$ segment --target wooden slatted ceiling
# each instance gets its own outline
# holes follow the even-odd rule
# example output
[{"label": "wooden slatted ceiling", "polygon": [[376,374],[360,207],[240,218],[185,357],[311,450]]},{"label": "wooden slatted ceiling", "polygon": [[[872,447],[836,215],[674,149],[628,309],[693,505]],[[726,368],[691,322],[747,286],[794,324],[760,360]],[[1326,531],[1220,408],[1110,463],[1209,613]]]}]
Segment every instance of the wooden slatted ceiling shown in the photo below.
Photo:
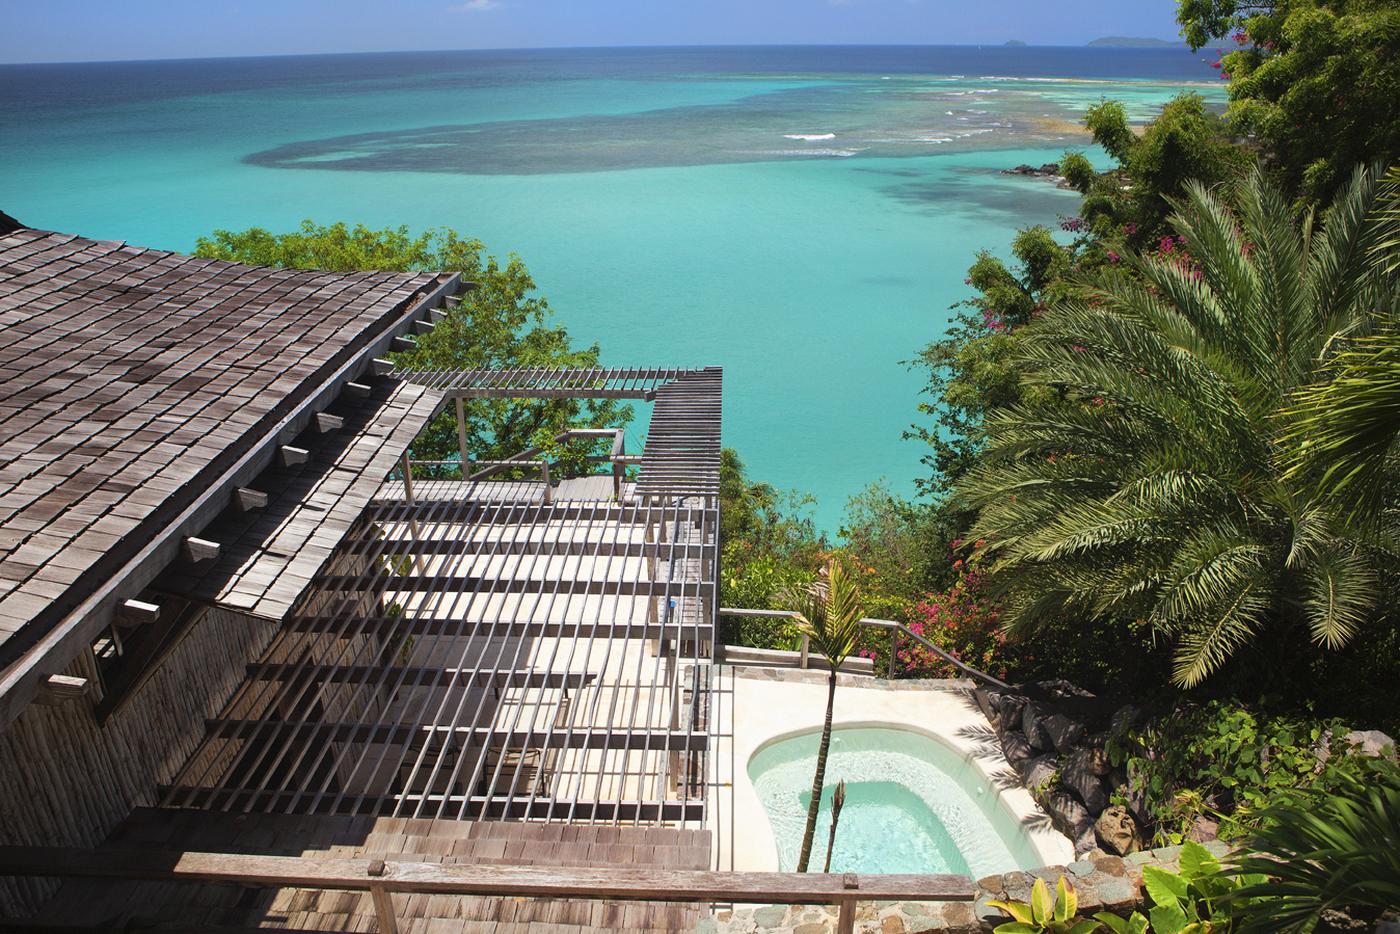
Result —
[{"label": "wooden slatted ceiling", "polygon": [[708,368],[702,371],[693,372],[658,387],[654,393],[655,403],[646,438],[636,489],[638,496],[718,497],[719,491],[719,469],[721,453],[721,428],[722,374],[720,368]]},{"label": "wooden slatted ceiling", "polygon": [[0,634],[0,665],[13,660],[107,578],[316,386],[440,281],[432,274],[338,273],[253,267],[21,228],[0,236]]},{"label": "wooden slatted ceiling", "polygon": [[395,369],[393,375],[446,393],[449,397],[472,398],[605,398],[649,399],[660,386],[702,371],[676,368],[539,368],[518,367],[498,369]]},{"label": "wooden slatted ceiling", "polygon": [[345,541],[276,640],[249,670],[249,678],[210,725],[206,740],[163,796],[165,806],[307,814],[371,814],[460,819],[505,817],[650,823],[700,820],[704,813],[704,767],[712,733],[704,705],[710,688],[717,562],[717,510],[676,500],[629,506],[604,501],[541,503],[535,484],[461,483],[463,494],[426,502],[381,501]]}]

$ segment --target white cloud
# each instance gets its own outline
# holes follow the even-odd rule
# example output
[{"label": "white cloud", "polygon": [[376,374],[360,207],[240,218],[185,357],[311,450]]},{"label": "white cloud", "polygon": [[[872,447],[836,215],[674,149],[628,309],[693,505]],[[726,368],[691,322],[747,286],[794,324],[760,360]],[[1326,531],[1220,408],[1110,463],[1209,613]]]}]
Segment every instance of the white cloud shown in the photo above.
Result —
[{"label": "white cloud", "polygon": [[483,12],[499,8],[503,5],[499,0],[466,0],[466,2],[452,5],[449,9],[455,12]]}]

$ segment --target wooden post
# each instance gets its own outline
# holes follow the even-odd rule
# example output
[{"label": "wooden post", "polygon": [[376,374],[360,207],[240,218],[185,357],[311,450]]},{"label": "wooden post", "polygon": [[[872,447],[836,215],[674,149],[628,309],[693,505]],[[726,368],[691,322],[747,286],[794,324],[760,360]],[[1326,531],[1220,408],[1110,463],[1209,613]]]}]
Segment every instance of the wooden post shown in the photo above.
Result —
[{"label": "wooden post", "polygon": [[888,668],[888,679],[892,681],[896,679],[897,673],[896,663],[897,659],[898,629],[891,626],[890,633],[890,654]]},{"label": "wooden post", "polygon": [[[405,490],[405,499],[412,506],[415,502],[410,460],[408,451],[406,449],[401,456],[400,464]],[[423,538],[420,526],[410,511],[409,524],[411,533],[416,541],[421,541]],[[419,573],[426,575],[426,564],[420,551],[415,550],[413,562]]]},{"label": "wooden post", "polygon": [[856,900],[851,898],[838,899],[839,914],[836,928],[837,934],[853,934],[856,910]]},{"label": "wooden post", "polygon": [[806,669],[809,667],[809,660],[810,638],[808,634],[804,632],[801,636],[800,649],[800,669]]},{"label": "wooden post", "polygon": [[552,504],[552,494],[548,461],[541,461],[541,474],[544,486],[544,494],[543,501],[546,506]]},{"label": "wooden post", "polygon": [[[391,893],[381,884],[370,884],[369,889],[375,910],[378,930],[379,934],[397,934],[397,923]],[[372,877],[382,877],[385,872],[385,862],[380,859],[374,859],[367,869],[367,874]]]},{"label": "wooden post", "polygon": [[455,400],[455,407],[462,473],[462,478],[465,482],[469,474],[467,466],[470,462],[465,417],[464,400],[458,396]]},{"label": "wooden post", "polygon": [[[837,900],[839,911],[837,926],[837,934],[853,934],[857,901],[855,897],[845,897]],[[859,890],[859,877],[852,873],[843,873],[842,878],[842,890],[853,891]]]}]

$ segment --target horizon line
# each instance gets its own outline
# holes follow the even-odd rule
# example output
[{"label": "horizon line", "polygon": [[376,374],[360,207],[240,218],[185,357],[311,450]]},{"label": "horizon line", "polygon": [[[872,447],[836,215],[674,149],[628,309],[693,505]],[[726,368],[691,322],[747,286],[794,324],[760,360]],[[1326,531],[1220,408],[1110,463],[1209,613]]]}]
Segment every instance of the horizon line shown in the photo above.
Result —
[{"label": "horizon line", "polygon": [[[785,48],[955,48],[1104,49],[1146,51],[1192,51],[1184,40],[1168,45],[1125,45],[1093,46],[1094,39],[1080,44],[1014,44],[1015,40],[995,42],[904,43],[890,42],[883,43],[751,42],[684,44],[559,45],[555,46],[360,50],[336,52],[289,52],[144,58],[0,61],[0,67],[17,66],[140,64],[268,59],[459,53],[590,51],[613,50],[682,49]],[[1149,37],[1125,37],[1170,44],[1174,41]]]}]

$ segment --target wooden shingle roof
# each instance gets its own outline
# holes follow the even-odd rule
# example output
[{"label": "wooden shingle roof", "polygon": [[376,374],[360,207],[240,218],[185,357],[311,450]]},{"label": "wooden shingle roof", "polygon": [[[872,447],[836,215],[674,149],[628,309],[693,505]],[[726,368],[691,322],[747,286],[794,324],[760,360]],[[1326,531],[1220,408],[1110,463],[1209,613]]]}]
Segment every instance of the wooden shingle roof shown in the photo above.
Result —
[{"label": "wooden shingle roof", "polygon": [[20,228],[0,235],[0,667],[13,661],[92,592],[327,378],[444,280],[434,273],[339,273],[254,267],[54,233]]}]

